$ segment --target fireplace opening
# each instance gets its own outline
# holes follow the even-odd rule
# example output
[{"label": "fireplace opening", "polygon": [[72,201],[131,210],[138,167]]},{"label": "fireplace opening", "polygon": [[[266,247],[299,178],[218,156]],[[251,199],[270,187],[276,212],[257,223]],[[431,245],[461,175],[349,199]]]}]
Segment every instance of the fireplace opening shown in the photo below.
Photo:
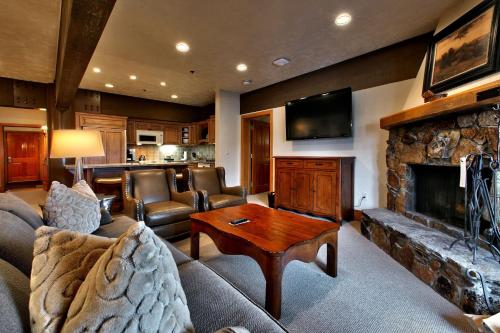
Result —
[{"label": "fireplace opening", "polygon": [[460,176],[460,167],[450,166],[418,165],[412,165],[415,178],[415,210],[420,213],[435,218],[459,228],[463,228],[464,218],[464,189],[459,186]]}]

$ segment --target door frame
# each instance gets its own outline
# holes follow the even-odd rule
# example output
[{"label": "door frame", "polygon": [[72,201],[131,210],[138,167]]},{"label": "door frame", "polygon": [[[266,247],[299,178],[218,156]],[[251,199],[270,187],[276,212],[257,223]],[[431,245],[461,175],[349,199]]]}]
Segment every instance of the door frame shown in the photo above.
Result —
[{"label": "door frame", "polygon": [[251,178],[250,169],[251,171],[250,162],[251,164],[250,155],[250,123],[252,119],[264,116],[269,116],[270,136],[270,175],[269,177],[270,191],[274,191],[274,167],[273,144],[273,109],[266,109],[268,110],[259,111],[241,115],[241,185],[246,187],[250,192],[250,182]]},{"label": "door frame", "polygon": [[[6,134],[5,127],[15,127],[28,128],[39,129],[41,133],[45,135],[45,139],[43,141],[46,145],[48,144],[47,137],[47,132],[41,129],[42,125],[36,124],[27,124],[5,123],[0,123],[0,192],[5,192],[7,180],[7,167],[6,169],[7,162],[7,157],[5,153],[6,145]],[[44,153],[48,152],[48,147],[44,147],[40,146],[40,153]],[[42,175],[42,164],[43,162],[41,157],[40,162],[40,175]],[[44,171],[48,173],[48,162]],[[43,184],[45,188],[49,184]],[[49,158],[46,155],[45,158]]]}]

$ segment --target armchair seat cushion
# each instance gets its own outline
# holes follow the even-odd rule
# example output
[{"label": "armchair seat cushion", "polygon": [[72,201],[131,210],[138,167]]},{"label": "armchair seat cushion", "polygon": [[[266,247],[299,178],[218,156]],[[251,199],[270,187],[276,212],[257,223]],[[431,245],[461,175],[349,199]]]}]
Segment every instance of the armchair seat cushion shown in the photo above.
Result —
[{"label": "armchair seat cushion", "polygon": [[243,197],[225,194],[214,194],[209,196],[208,198],[210,209],[217,209],[226,207],[235,206],[246,204],[246,199]]},{"label": "armchair seat cushion", "polygon": [[147,226],[151,227],[163,225],[177,222],[189,219],[189,215],[196,212],[194,208],[185,204],[173,201],[161,201],[159,202],[145,204],[145,222]]}]

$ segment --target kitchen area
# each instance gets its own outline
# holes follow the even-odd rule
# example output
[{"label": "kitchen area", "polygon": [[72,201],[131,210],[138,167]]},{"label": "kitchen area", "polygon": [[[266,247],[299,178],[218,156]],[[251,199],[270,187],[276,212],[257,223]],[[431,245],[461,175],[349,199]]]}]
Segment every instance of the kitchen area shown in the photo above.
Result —
[{"label": "kitchen area", "polygon": [[[96,193],[116,196],[112,211],[120,211],[122,207],[121,202],[121,177],[124,170],[155,169],[174,168],[178,176],[178,186],[180,191],[185,190],[182,178],[182,170],[186,168],[215,167],[215,117],[210,115],[208,119],[189,123],[135,118],[95,113],[75,112],[75,128],[83,130],[100,130],[105,156],[83,158],[83,177]],[[70,164],[65,166],[69,177],[73,173],[74,166]]]}]

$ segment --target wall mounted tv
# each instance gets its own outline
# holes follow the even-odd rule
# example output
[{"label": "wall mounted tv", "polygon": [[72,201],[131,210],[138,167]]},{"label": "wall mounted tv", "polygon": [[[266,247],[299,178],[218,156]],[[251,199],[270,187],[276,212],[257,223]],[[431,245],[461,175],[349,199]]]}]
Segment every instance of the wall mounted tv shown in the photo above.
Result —
[{"label": "wall mounted tv", "polygon": [[327,138],[352,137],[352,91],[350,87],[343,89],[299,99],[292,101],[286,102],[286,140],[297,140]]}]

